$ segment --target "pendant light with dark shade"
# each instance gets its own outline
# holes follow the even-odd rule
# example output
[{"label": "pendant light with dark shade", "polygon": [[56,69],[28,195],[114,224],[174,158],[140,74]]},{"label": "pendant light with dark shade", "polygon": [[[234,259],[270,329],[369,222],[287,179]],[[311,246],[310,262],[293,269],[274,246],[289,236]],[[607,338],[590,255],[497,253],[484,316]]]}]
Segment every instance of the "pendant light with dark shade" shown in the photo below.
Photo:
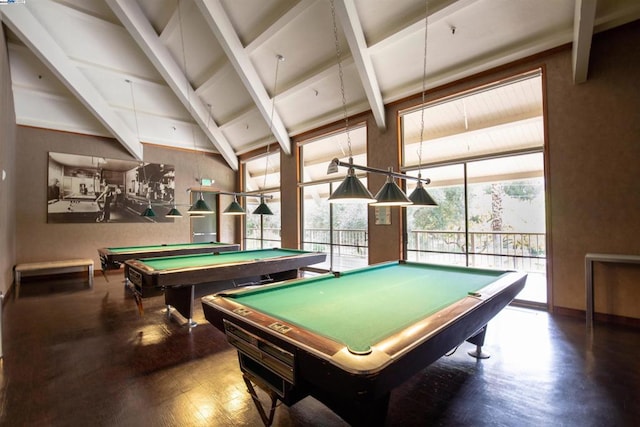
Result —
[{"label": "pendant light with dark shade", "polygon": [[[422,89],[421,121],[420,136],[420,143],[418,155],[419,165],[420,170],[422,167],[422,149],[424,138],[424,126],[425,128],[424,118],[426,85],[426,71],[428,31],[428,19],[429,13],[428,4],[428,0],[425,0],[425,28],[424,43],[423,66]],[[415,206],[438,206],[434,199],[430,196],[424,187],[421,178],[421,171],[418,172],[418,182],[416,187],[409,196],[409,198]]]},{"label": "pendant light with dark shade", "polygon": [[[344,180],[330,196],[328,200],[331,203],[370,203],[376,200],[358,178],[355,173],[355,169],[350,167]],[[343,70],[341,56],[341,50],[338,36],[335,12],[334,0],[330,0],[334,40],[338,69],[343,115],[345,123],[345,128],[349,158],[349,164],[353,164],[353,160],[351,140],[349,130],[349,122],[345,92]],[[328,173],[332,173],[333,161],[329,168]]]},{"label": "pendant light with dark shade", "polygon": [[273,215],[273,213],[269,207],[264,201],[264,197],[260,196],[260,203],[256,209],[252,212],[252,214],[261,215]]},{"label": "pendant light with dark shade", "polygon": [[404,206],[411,205],[412,201],[408,198],[396,183],[391,175],[387,175],[386,182],[376,195],[375,197],[376,201],[370,205],[377,206]]},{"label": "pendant light with dark shade", "polygon": [[223,211],[223,215],[245,215],[246,213],[242,206],[238,203],[236,194],[235,196],[234,194],[234,199],[230,205]]}]

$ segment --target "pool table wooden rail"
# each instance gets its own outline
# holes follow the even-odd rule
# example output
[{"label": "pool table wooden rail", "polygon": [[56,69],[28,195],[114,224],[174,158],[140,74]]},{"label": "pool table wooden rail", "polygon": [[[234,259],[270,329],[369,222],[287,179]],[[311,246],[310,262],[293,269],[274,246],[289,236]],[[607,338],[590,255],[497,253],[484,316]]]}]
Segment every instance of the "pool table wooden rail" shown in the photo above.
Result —
[{"label": "pool table wooden rail", "polygon": [[[482,331],[483,327],[523,289],[526,279],[526,274],[513,272],[506,274],[496,281],[478,291],[476,295],[470,295],[375,344],[367,356],[351,352],[344,344],[311,332],[296,325],[247,308],[227,296],[251,290],[247,288],[232,289],[202,298],[203,307],[208,315],[207,320],[219,329],[224,331],[224,319],[238,323],[260,335],[265,333],[278,339],[282,346],[296,345],[345,371],[360,375],[373,374],[385,368],[391,363],[442,332],[445,328],[450,328],[464,316],[470,316],[477,321],[465,325],[459,332],[455,341],[445,352]],[[288,286],[288,281],[263,286]]]}]

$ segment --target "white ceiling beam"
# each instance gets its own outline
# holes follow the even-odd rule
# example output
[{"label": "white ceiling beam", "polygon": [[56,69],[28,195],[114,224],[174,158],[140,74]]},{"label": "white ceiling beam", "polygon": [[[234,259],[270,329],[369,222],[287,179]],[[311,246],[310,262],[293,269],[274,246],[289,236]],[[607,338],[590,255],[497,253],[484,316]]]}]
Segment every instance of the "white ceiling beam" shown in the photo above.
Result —
[{"label": "white ceiling beam", "polygon": [[594,29],[597,0],[576,0],[575,4],[574,27],[572,54],[573,79],[575,84],[584,83],[587,79],[590,51]]},{"label": "white ceiling beam", "polygon": [[213,145],[216,147],[227,163],[234,171],[238,169],[239,164],[238,159],[231,145],[219,128],[210,117],[209,110],[195,92],[188,79],[162,42],[139,6],[137,2],[125,0],[106,0],[108,4],[129,33],[165,80]]},{"label": "white ceiling beam", "polygon": [[125,148],[136,160],[143,160],[143,146],[136,135],[113,110],[99,92],[74,64],[59,45],[54,41],[54,37],[44,28],[30,10],[31,4],[27,4],[16,7],[6,7],[1,10],[2,20],[38,58],[75,96]]},{"label": "white ceiling beam", "polygon": [[340,21],[350,49],[352,53],[359,76],[367,97],[370,107],[378,128],[382,130],[386,129],[385,118],[385,110],[380,88],[366,43],[361,23],[353,0],[340,0],[335,2],[335,9]]},{"label": "white ceiling beam", "polygon": [[[280,145],[282,150],[289,156],[292,152],[290,138],[281,118],[274,109],[272,115],[272,102],[255,68],[243,46],[231,22],[219,0],[194,0],[206,21],[224,50],[226,54],[264,119],[270,125],[271,131]],[[274,56],[274,61],[278,60]]]}]

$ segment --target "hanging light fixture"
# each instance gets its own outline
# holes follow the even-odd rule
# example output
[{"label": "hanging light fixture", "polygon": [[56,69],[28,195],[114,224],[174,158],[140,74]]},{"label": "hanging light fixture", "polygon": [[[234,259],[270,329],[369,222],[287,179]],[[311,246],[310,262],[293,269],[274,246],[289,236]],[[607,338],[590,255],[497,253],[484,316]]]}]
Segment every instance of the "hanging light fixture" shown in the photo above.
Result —
[{"label": "hanging light fixture", "polygon": [[[276,63],[273,92],[274,94],[271,107],[271,111],[269,125],[269,132],[272,133],[273,120],[275,104],[275,99],[277,95],[277,82],[279,66],[279,62],[284,62],[285,58],[281,55],[279,53],[276,57]],[[260,199],[261,203],[252,213],[258,215],[273,215],[273,213],[264,200],[264,197],[261,195]],[[270,143],[267,146],[265,160],[265,171],[264,176],[263,191],[266,187],[269,159]]]},{"label": "hanging light fixture", "polygon": [[[395,182],[392,175],[389,174],[384,185],[375,196],[376,201],[370,205],[379,206],[404,206],[411,205],[413,202],[409,199]],[[393,172],[391,168],[389,168],[389,172]]]},{"label": "hanging light fixture", "polygon": [[[355,174],[355,169],[349,166],[347,175],[343,181],[331,195],[328,199],[329,203],[371,203],[376,201],[376,200],[366,187],[362,183]],[[349,160],[349,164],[353,164],[351,157]]]},{"label": "hanging light fixture", "polygon": [[[371,205],[382,205],[381,201],[386,205],[406,205],[406,197],[393,197],[392,199],[383,196],[386,194],[388,195],[403,191],[397,186],[393,180],[394,178],[406,180],[413,180],[418,181],[419,185],[431,183],[429,178],[416,177],[400,173],[393,172],[392,167],[385,171],[380,169],[354,164],[351,162],[347,163],[339,160],[338,158],[334,158],[330,163],[327,172],[329,174],[337,172],[339,166],[348,168],[351,174],[355,173],[351,171],[356,169],[368,172],[387,176],[387,186],[386,183],[376,197],[371,199]],[[340,186],[354,185],[354,181],[349,181],[345,180]],[[339,187],[331,197],[338,197],[341,191]],[[390,204],[392,200],[396,203]],[[397,192],[394,188],[394,185],[397,189]]]},{"label": "hanging light fixture", "polygon": [[417,206],[438,206],[434,199],[430,196],[424,187],[421,180],[422,158],[422,149],[424,137],[424,117],[425,103],[426,81],[427,42],[428,38],[428,0],[425,0],[425,27],[424,44],[423,67],[422,90],[421,122],[420,137],[420,146],[418,155],[419,163],[418,182],[416,187],[409,196],[409,199]]},{"label": "hanging light fixture", "polygon": [[[391,168],[386,171],[379,169],[354,164],[352,159],[351,146],[348,129],[348,121],[342,69],[340,58],[340,48],[338,40],[334,6],[334,0],[331,0],[331,8],[337,56],[343,107],[347,132],[347,139],[349,151],[349,163],[343,162],[336,158],[331,161],[326,174],[336,173],[339,165],[348,168],[347,176],[340,185],[329,198],[329,202],[351,203],[364,202],[376,206],[437,205],[424,188],[424,184],[430,184],[430,179],[422,177],[419,172],[418,177],[393,172]],[[387,176],[386,182],[374,198],[365,186],[360,182],[355,173],[356,169]],[[394,178],[418,181],[417,187],[408,198],[395,182]],[[427,39],[426,24],[428,17],[428,2],[427,0],[425,23],[425,45],[423,67],[423,107],[424,103],[426,77],[426,53]],[[422,144],[424,125],[424,117],[422,121],[421,140],[419,159],[420,168],[422,165]]]},{"label": "hanging light fixture", "polygon": [[273,215],[273,213],[269,207],[266,203],[265,203],[263,195],[260,198],[261,203],[258,206],[252,213],[252,214],[261,215]]},{"label": "hanging light fixture", "polygon": [[[196,161],[198,177],[198,180],[200,187],[199,197],[193,205],[189,208],[188,213],[191,215],[207,215],[215,213],[215,212],[205,201],[203,197],[202,186],[202,177],[200,171],[199,158],[196,150],[195,135],[195,130],[192,125],[192,135],[194,143],[194,151],[196,151]],[[211,106],[212,105],[208,104],[209,110],[209,115],[207,121],[207,127],[209,126],[209,122],[211,115]]]},{"label": "hanging light fixture", "polygon": [[174,200],[174,203],[172,208],[171,208],[165,216],[165,217],[174,218],[181,218],[182,216],[181,212],[178,210]]},{"label": "hanging light fixture", "polygon": [[246,213],[242,206],[238,203],[236,194],[235,196],[234,194],[234,199],[230,205],[224,210],[223,215],[245,215]]},{"label": "hanging light fixture", "polygon": [[[437,202],[431,197],[424,187],[421,181],[418,181],[417,186],[409,196],[409,198],[415,206],[437,206]],[[417,178],[421,178],[420,173]]]},{"label": "hanging light fixture", "polygon": [[[188,214],[191,216],[209,215],[216,212],[208,206],[203,197],[202,186],[202,178],[200,170],[199,158],[197,150],[196,141],[195,128],[192,124],[191,128],[192,132],[192,137],[194,148],[194,152],[196,155],[197,178],[200,186],[199,196],[197,200],[192,204],[188,210]],[[180,37],[182,52],[183,68],[185,76],[187,100],[191,114],[192,112],[192,108],[190,100],[190,94],[191,90],[187,76],[187,65],[186,60],[182,18],[181,7],[182,2],[177,1],[177,5],[179,21]],[[211,106],[209,103],[209,120],[211,116]],[[209,122],[207,122],[207,129],[209,125]],[[189,193],[192,190],[188,189]]]},{"label": "hanging light fixture", "polygon": [[[343,181],[328,199],[329,203],[369,203],[377,201],[369,191],[356,176],[354,167],[349,167],[347,175]],[[349,125],[345,94],[344,81],[341,57],[341,51],[337,29],[334,0],[330,0],[332,18],[333,30],[338,68],[343,112],[349,157],[349,164],[353,164],[352,148],[349,130]],[[332,164],[329,167],[328,173],[333,173]]]},{"label": "hanging light fixture", "polygon": [[149,203],[148,207],[145,209],[141,215],[141,216],[146,217],[155,217],[156,215],[151,205],[151,203]]},{"label": "hanging light fixture", "polygon": [[190,215],[198,214],[196,215],[206,215],[216,213],[208,205],[204,200],[202,192],[199,192],[199,196],[195,203],[187,210]]}]

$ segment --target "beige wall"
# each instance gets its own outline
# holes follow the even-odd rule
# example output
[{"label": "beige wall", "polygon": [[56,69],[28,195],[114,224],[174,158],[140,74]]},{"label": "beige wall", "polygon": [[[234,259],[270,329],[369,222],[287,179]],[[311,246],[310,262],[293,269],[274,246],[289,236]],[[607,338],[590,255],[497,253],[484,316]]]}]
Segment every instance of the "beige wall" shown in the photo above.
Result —
[{"label": "beige wall", "polygon": [[[13,273],[12,269],[15,262],[15,247],[16,237],[14,232],[16,216],[13,207],[15,196],[15,157],[16,135],[15,114],[7,52],[4,33],[0,25],[0,112],[0,170],[0,291],[5,295],[13,280]],[[6,177],[2,180],[2,171],[5,171]]]},{"label": "beige wall", "polygon": [[[52,260],[78,257],[94,259],[96,266],[100,266],[97,249],[103,247],[186,242],[190,241],[190,219],[186,216],[175,219],[173,223],[136,223],[48,224],[46,204],[47,166],[49,151],[131,160],[120,144],[113,139],[74,134],[19,126],[18,131],[17,160],[16,164],[17,200],[15,206],[17,217],[16,229],[17,237],[16,262]],[[235,175],[218,156],[207,156],[191,152],[165,149],[157,146],[144,145],[144,162],[174,164],[176,172],[176,200],[178,204],[189,204],[189,195],[185,189],[196,185],[196,161],[207,177],[213,178],[218,189],[230,191],[235,183]],[[232,242],[234,230],[233,222],[223,216],[219,240]],[[183,215],[187,209],[182,207]]]},{"label": "beige wall", "polygon": [[[560,307],[584,309],[584,254],[590,252],[632,254],[640,253],[640,20],[595,37],[591,53],[588,82],[578,85],[571,84],[571,65],[569,51],[554,55],[547,63],[547,107],[549,147],[549,189],[553,256],[554,304]],[[640,318],[640,269],[636,267],[609,265],[596,268],[596,311],[631,317]],[[608,275],[602,275],[606,268]]]}]

